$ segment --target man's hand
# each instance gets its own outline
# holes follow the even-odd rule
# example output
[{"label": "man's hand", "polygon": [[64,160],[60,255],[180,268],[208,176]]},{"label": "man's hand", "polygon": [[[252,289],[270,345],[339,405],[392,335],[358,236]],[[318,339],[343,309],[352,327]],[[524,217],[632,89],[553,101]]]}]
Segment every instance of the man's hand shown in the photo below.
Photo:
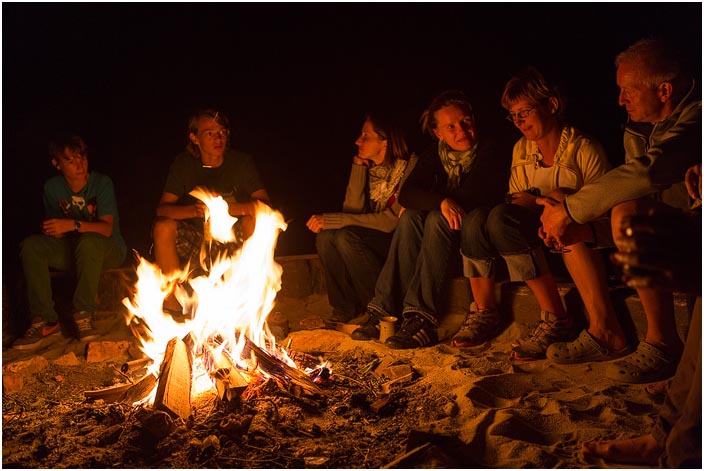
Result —
[{"label": "man's hand", "polygon": [[315,215],[311,216],[306,225],[312,232],[317,233],[324,229],[324,218],[322,214],[318,214],[320,215]]},{"label": "man's hand", "polygon": [[536,203],[544,207],[541,217],[542,229],[546,239],[555,240],[561,245],[568,245],[564,242],[569,242],[565,237],[567,229],[572,222],[568,215],[563,203],[551,197],[541,197],[536,199]]},{"label": "man's hand", "polygon": [[207,208],[207,207],[203,202],[199,201],[198,202],[192,205],[191,204],[192,213],[192,217],[195,218],[199,218],[204,219],[206,214]]},{"label": "man's hand", "polygon": [[453,200],[449,198],[446,198],[442,200],[440,207],[442,215],[444,216],[452,230],[460,230],[462,226],[462,222],[465,214],[464,209],[457,203]]},{"label": "man's hand", "polygon": [[65,234],[74,230],[74,226],[75,224],[73,219],[63,218],[51,218],[43,221],[42,226],[42,231],[45,235],[56,238],[61,237]]},{"label": "man's hand", "polygon": [[649,288],[664,291],[682,291],[696,293],[701,293],[701,219],[671,208],[661,207],[653,211],[647,216],[634,216],[623,220],[618,245],[622,248],[619,252],[612,254],[612,261],[623,269],[623,281],[632,288]]}]

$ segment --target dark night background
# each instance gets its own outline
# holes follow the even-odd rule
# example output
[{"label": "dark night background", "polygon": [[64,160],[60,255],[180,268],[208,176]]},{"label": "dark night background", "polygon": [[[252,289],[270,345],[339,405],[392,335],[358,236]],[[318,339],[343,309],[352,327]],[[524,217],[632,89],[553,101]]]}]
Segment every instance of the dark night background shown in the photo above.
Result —
[{"label": "dark night background", "polygon": [[18,244],[25,235],[37,231],[42,218],[41,191],[43,181],[54,173],[46,149],[47,140],[54,131],[75,130],[88,142],[91,168],[111,175],[116,187],[123,235],[128,245],[146,256],[150,246],[149,229],[171,160],[184,147],[187,117],[193,110],[206,104],[223,110],[232,120],[234,147],[254,155],[263,180],[273,200],[291,222],[278,244],[277,255],[315,253],[314,236],[304,226],[311,213],[340,210],[357,135],[366,109],[389,106],[401,112],[415,150],[421,150],[429,141],[419,133],[418,116],[433,96],[446,89],[463,89],[474,103],[480,130],[503,133],[513,141],[520,136],[506,120],[498,100],[507,80],[524,65],[533,64],[561,82],[569,100],[568,114],[572,123],[602,140],[614,165],[622,162],[621,139],[625,112],[618,106],[613,61],[616,54],[641,37],[663,36],[679,43],[692,60],[698,80],[701,75],[701,3],[482,3],[386,3],[304,3],[120,4],[2,3],[3,42],[3,280],[18,270]]}]

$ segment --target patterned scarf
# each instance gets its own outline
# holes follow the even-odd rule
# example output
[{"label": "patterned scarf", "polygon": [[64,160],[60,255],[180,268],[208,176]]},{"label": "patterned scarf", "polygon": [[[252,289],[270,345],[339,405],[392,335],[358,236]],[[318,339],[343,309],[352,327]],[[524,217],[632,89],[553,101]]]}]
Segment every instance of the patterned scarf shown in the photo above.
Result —
[{"label": "patterned scarf", "polygon": [[469,149],[465,151],[456,151],[451,149],[442,139],[438,144],[438,152],[443,166],[448,176],[448,190],[453,190],[459,187],[461,177],[468,173],[474,162],[477,152],[478,144],[476,143]]},{"label": "patterned scarf", "polygon": [[393,167],[382,165],[376,165],[369,169],[369,183],[370,199],[372,203],[374,212],[379,212],[384,210],[389,200],[393,195],[405,171],[408,161],[401,159],[397,159]]}]

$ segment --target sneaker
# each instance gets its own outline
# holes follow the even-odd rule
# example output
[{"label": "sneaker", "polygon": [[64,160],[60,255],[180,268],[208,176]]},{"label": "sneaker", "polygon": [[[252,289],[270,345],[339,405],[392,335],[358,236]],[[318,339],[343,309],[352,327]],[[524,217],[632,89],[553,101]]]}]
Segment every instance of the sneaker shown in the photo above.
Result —
[{"label": "sneaker", "polygon": [[85,311],[79,311],[73,315],[73,319],[78,329],[78,340],[84,341],[93,339],[99,336],[93,325],[92,318],[92,313]]},{"label": "sneaker", "polygon": [[502,324],[502,319],[497,310],[493,309],[487,310],[480,309],[476,312],[469,312],[465,318],[459,331],[453,337],[451,341],[452,346],[460,348],[466,348],[481,345],[498,334]]},{"label": "sneaker", "polygon": [[37,348],[47,343],[46,340],[57,335],[61,332],[58,322],[50,323],[35,320],[27,331],[24,336],[14,341],[11,348],[21,350],[29,350]]},{"label": "sneaker", "polygon": [[513,360],[525,361],[545,359],[547,350],[550,345],[556,342],[568,342],[575,339],[577,335],[573,318],[569,316],[564,318],[557,318],[554,314],[547,311],[541,311],[541,319],[530,335],[513,343],[513,350],[511,356]]},{"label": "sneaker", "polygon": [[385,341],[385,345],[389,348],[394,349],[404,349],[417,348],[432,345],[438,341],[438,337],[436,329],[432,323],[425,317],[418,313],[408,314],[400,329],[395,335],[390,337]]},{"label": "sneaker", "polygon": [[380,330],[379,326],[380,322],[378,317],[369,311],[369,317],[367,321],[362,325],[354,330],[350,335],[351,338],[355,340],[374,340],[379,338],[380,334]]}]

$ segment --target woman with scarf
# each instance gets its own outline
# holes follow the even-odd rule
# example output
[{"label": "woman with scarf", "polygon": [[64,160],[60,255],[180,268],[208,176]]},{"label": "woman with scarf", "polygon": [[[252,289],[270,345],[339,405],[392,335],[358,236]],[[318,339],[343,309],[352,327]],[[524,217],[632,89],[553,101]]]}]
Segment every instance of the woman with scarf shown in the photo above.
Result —
[{"label": "woman with scarf", "polygon": [[353,158],[351,171],[341,212],[312,215],[307,223],[307,227],[316,234],[316,248],[324,270],[329,302],[333,309],[333,321],[348,322],[363,312],[374,293],[374,286],[388,252],[393,233],[403,209],[398,201],[399,189],[415,163],[416,157],[410,156],[405,138],[399,127],[384,115],[369,113],[365,118],[360,135],[355,142],[359,152]]},{"label": "woman with scarf", "polygon": [[453,257],[459,262],[459,240],[465,214],[479,206],[494,206],[505,192],[508,175],[508,164],[503,156],[510,150],[497,145],[507,140],[496,140],[478,134],[471,105],[465,95],[456,91],[447,91],[434,98],[421,117],[423,131],[438,139],[419,159],[418,163],[401,190],[399,200],[405,208],[393,237],[388,257],[377,282],[374,297],[367,306],[368,321],[352,333],[352,339],[367,340],[378,338],[380,318],[387,316],[403,316],[403,322],[399,331],[384,342],[389,348],[400,349],[423,347],[437,342],[438,314],[443,312],[443,297]]},{"label": "woman with scarf", "polygon": [[[489,210],[480,209],[467,216],[462,239],[462,252],[465,259],[465,274],[469,279],[477,311],[469,313],[452,343],[459,347],[469,347],[481,344],[495,336],[506,323],[498,311],[494,291],[494,275],[497,259],[502,258],[506,263],[511,281],[524,281],[534,294],[541,310],[540,319],[534,330],[525,337],[514,342],[511,358],[515,360],[544,360],[549,344],[573,340],[577,335],[574,319],[564,308],[554,277],[550,272],[539,233],[542,208],[535,201],[541,195],[558,200],[609,171],[609,163],[604,150],[598,142],[563,121],[565,103],[557,88],[547,82],[538,70],[529,68],[510,79],[505,87],[501,103],[509,113],[507,117],[522,133],[523,137],[514,145],[508,194],[505,202]],[[613,314],[606,317],[614,320],[607,328],[612,332],[621,332],[609,297],[605,267],[600,254],[591,248],[597,245],[607,247],[613,245],[607,218],[577,227],[590,244],[580,243],[564,248],[555,247],[553,251],[559,251],[589,313],[599,312]],[[627,354],[630,347],[623,342],[610,345],[614,358]],[[583,340],[585,347],[594,343],[587,334]]]}]

